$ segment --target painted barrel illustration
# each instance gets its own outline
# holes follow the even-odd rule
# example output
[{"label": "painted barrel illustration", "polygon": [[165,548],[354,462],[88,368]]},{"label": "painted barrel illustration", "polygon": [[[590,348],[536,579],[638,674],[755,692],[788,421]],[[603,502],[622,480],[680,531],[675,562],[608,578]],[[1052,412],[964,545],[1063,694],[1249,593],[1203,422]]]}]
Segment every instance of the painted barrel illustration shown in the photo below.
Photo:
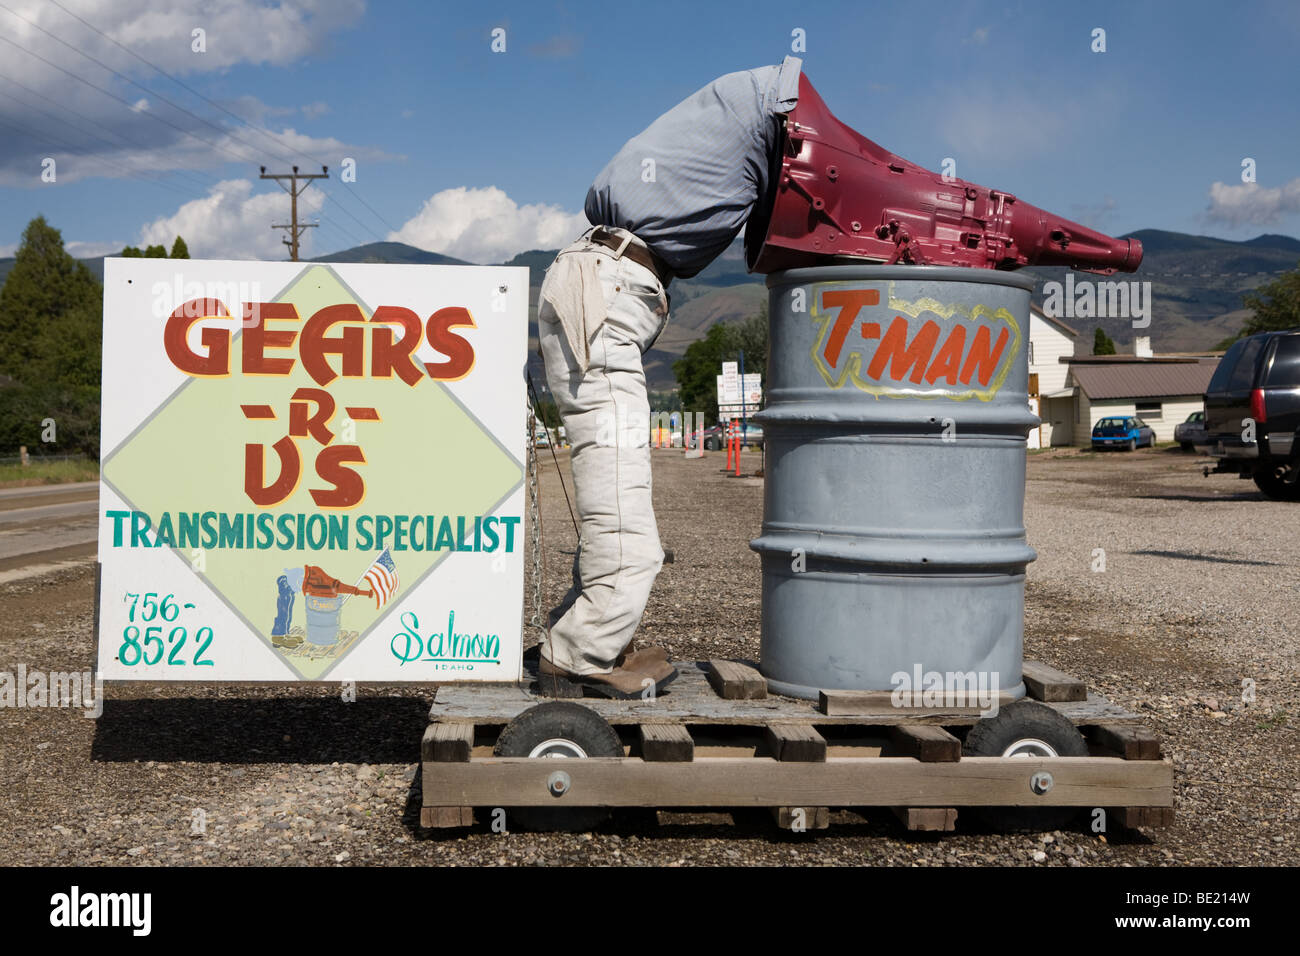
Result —
[{"label": "painted barrel illustration", "polygon": [[1025,567],[1037,557],[1026,541],[1023,516],[1027,432],[1040,423],[1027,403],[1030,278],[1009,273],[947,267],[846,265],[788,270],[768,276],[770,329],[767,408],[755,416],[767,433],[765,504],[761,536],[750,543],[762,561],[761,671],[777,693],[815,699],[820,689],[894,691],[934,673],[963,682],[978,679],[1013,699],[1025,695],[1021,678]]},{"label": "painted barrel illustration", "polygon": [[338,639],[340,611],[344,600],[342,597],[321,597],[308,594],[305,599],[306,635],[308,643],[316,645],[333,645]]}]

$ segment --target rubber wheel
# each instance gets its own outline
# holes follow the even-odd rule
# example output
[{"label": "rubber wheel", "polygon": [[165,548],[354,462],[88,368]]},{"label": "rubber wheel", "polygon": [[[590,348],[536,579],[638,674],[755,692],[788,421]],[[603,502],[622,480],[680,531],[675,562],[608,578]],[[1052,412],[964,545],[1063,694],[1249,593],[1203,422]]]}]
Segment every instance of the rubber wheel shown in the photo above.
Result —
[{"label": "rubber wheel", "polygon": [[[1071,722],[1052,708],[1036,701],[1022,700],[1001,708],[995,716],[981,719],[970,729],[963,745],[963,755],[996,757],[1033,756],[1083,757],[1090,755],[1086,741]],[[1003,832],[1056,830],[1067,826],[1078,817],[1082,808],[1076,807],[972,807],[970,813],[991,828]]]},{"label": "rubber wheel", "polygon": [[1300,500],[1300,480],[1295,484],[1288,484],[1281,479],[1266,474],[1254,473],[1253,478],[1255,483],[1261,492],[1268,498],[1272,500],[1291,501]]},{"label": "rubber wheel", "polygon": [[1129,439],[1127,446],[1127,450],[1131,452],[1135,451],[1137,447],[1137,439]]},{"label": "rubber wheel", "polygon": [[[586,757],[624,757],[623,747],[617,732],[591,708],[567,701],[549,701],[526,710],[509,723],[501,733],[494,748],[494,755],[504,757],[528,757],[542,759],[580,759]],[[507,809],[507,819],[517,822],[523,829],[545,832],[549,831],[582,832],[596,828],[608,818],[610,811],[602,807],[556,807],[538,806]]]},{"label": "rubber wheel", "polygon": [[720,449],[720,446],[718,442],[711,438],[705,441],[705,446],[706,450],[715,451]]}]

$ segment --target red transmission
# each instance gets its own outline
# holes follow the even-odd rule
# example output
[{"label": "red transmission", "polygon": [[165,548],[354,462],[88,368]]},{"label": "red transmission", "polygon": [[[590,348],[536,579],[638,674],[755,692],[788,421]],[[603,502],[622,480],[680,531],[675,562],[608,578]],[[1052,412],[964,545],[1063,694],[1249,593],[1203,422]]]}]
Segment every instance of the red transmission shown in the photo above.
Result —
[{"label": "red transmission", "polygon": [[1010,194],[932,172],[892,154],[836,119],[806,77],[801,75],[798,103],[786,122],[780,168],[775,174],[763,207],[751,217],[744,237],[749,270],[764,273],[855,258],[881,262],[1010,269],[1031,265],[1054,265],[1103,274],[1136,271],[1143,257],[1140,240],[1114,239],[1024,202]]}]

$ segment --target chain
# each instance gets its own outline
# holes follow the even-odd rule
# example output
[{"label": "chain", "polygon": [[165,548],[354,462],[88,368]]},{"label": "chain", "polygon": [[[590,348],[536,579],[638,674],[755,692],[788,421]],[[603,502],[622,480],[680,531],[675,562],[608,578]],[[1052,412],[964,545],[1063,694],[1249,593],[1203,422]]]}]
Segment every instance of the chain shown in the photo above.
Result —
[{"label": "chain", "polygon": [[530,627],[537,629],[545,636],[546,628],[542,613],[542,597],[543,575],[538,474],[536,447],[536,419],[534,405],[525,397],[528,408],[527,423],[527,471],[530,511],[530,536],[532,555],[533,593],[533,614],[528,623]]}]

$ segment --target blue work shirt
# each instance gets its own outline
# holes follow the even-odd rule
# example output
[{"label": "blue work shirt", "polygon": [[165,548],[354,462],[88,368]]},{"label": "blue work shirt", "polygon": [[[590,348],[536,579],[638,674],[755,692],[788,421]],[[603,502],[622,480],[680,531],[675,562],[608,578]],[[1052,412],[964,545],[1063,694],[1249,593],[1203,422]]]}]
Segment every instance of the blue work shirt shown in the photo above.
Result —
[{"label": "blue work shirt", "polygon": [[590,224],[626,228],[652,248],[681,278],[695,275],[722,253],[740,232],[759,198],[766,195],[772,152],[780,147],[776,115],[788,113],[796,105],[802,60],[788,55],[781,64],[733,73],[718,78],[658,118],[648,128],[627,142],[597,177],[586,197],[585,212]]}]

